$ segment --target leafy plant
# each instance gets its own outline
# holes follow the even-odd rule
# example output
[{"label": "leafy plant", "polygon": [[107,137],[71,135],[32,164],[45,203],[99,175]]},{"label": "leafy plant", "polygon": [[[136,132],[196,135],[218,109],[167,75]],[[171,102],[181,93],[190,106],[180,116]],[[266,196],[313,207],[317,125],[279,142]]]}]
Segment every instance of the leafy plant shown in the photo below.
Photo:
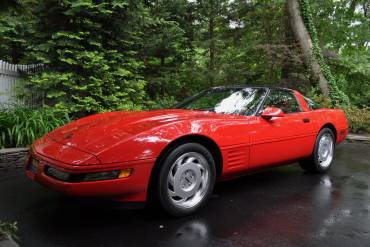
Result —
[{"label": "leafy plant", "polygon": [[0,104],[0,148],[23,147],[30,146],[34,141],[53,130],[71,122],[76,118],[70,116],[65,113],[57,113],[49,116],[45,110],[39,109],[30,109],[22,105],[8,105]]},{"label": "leafy plant", "polygon": [[165,96],[162,98],[157,97],[156,101],[150,103],[148,107],[151,110],[168,109],[177,103],[173,96]]},{"label": "leafy plant", "polygon": [[321,94],[319,95],[315,95],[312,97],[311,98],[314,102],[319,104],[324,108],[330,108],[332,107],[332,103],[331,99],[325,97],[325,96]]},{"label": "leafy plant", "polygon": [[32,74],[27,78],[20,79],[15,88],[19,97],[26,100],[32,95],[44,95],[51,101],[44,106],[49,113],[77,113],[82,117],[93,114],[115,110],[140,110],[143,103],[145,81],[139,73],[144,64],[138,58],[138,49],[143,45],[140,35],[146,25],[157,23],[149,18],[147,10],[138,0],[128,1],[118,0],[114,1],[86,0],[49,0],[47,1],[40,1],[34,10],[37,17],[33,26],[35,33],[32,39],[27,43],[29,55],[35,58],[38,63],[42,63],[46,66],[41,69],[36,69],[36,73]]},{"label": "leafy plant", "polygon": [[[355,105],[341,105],[335,104],[335,108],[343,111],[346,116],[349,129],[349,132],[356,133],[370,133],[370,107],[366,107],[360,108]],[[310,98],[316,103],[320,104],[324,108],[332,108],[332,101],[322,95],[317,95],[314,87],[310,93]]]},{"label": "leafy plant", "polygon": [[370,108],[366,107],[365,107],[361,109],[356,106],[353,105],[349,106],[344,106],[336,105],[336,108],[339,109],[343,110],[346,116],[349,128],[349,131],[353,133],[370,133]]},{"label": "leafy plant", "polygon": [[13,223],[13,224],[8,222],[10,221],[5,222],[1,222],[1,219],[0,222],[0,241],[1,241],[7,236],[5,235],[9,235],[19,240],[19,238],[14,234],[18,231],[18,227],[16,226],[17,222]]},{"label": "leafy plant", "polygon": [[316,28],[314,24],[311,10],[309,0],[300,0],[301,6],[301,13],[313,43],[312,54],[317,60],[323,73],[327,79],[330,89],[330,97],[334,103],[341,104],[350,105],[350,101],[347,95],[342,91],[338,87],[336,80],[331,71],[329,67],[325,61],[323,56],[322,51],[319,45],[319,41]]}]

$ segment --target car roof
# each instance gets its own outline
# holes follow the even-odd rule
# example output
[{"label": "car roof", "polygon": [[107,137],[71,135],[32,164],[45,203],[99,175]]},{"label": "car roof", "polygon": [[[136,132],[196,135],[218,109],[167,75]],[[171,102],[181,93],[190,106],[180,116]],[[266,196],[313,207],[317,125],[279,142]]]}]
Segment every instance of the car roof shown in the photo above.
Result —
[{"label": "car roof", "polygon": [[231,88],[263,88],[271,90],[279,90],[290,91],[294,91],[291,89],[286,88],[271,86],[255,85],[234,85],[230,86],[224,86],[214,87],[214,89]]}]

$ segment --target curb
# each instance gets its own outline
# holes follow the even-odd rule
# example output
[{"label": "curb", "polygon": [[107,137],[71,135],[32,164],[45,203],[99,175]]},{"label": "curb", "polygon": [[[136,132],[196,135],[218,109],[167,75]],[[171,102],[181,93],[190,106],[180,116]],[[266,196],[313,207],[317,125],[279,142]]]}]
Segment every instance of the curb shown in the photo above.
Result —
[{"label": "curb", "polygon": [[14,241],[10,235],[6,234],[5,238],[1,241],[0,242],[0,247],[19,247],[19,245]]},{"label": "curb", "polygon": [[346,141],[351,142],[366,143],[370,143],[370,137],[364,136],[362,135],[348,134],[345,139]]}]

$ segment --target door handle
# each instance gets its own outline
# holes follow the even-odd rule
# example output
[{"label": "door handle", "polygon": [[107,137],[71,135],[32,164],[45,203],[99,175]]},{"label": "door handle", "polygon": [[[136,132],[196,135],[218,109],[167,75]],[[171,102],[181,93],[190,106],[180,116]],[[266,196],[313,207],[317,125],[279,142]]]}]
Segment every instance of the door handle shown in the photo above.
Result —
[{"label": "door handle", "polygon": [[308,119],[303,119],[303,122],[306,123],[310,122],[310,120]]}]

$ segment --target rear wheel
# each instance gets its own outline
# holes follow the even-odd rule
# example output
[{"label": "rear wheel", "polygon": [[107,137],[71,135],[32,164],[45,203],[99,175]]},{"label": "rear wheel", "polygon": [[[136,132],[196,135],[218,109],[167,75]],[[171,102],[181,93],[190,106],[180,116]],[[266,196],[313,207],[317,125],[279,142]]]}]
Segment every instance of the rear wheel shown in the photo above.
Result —
[{"label": "rear wheel", "polygon": [[165,158],[160,167],[157,179],[157,193],[161,204],[164,210],[173,216],[180,217],[195,213],[205,205],[211,194],[214,186],[216,173],[213,158],[210,152],[202,145],[195,143],[186,143],[176,147],[166,158]]},{"label": "rear wheel", "polygon": [[305,170],[309,172],[318,173],[323,173],[329,170],[333,160],[335,145],[335,140],[333,132],[328,128],[323,128],[319,133],[316,140],[313,152],[310,157],[300,162],[300,166]]}]

